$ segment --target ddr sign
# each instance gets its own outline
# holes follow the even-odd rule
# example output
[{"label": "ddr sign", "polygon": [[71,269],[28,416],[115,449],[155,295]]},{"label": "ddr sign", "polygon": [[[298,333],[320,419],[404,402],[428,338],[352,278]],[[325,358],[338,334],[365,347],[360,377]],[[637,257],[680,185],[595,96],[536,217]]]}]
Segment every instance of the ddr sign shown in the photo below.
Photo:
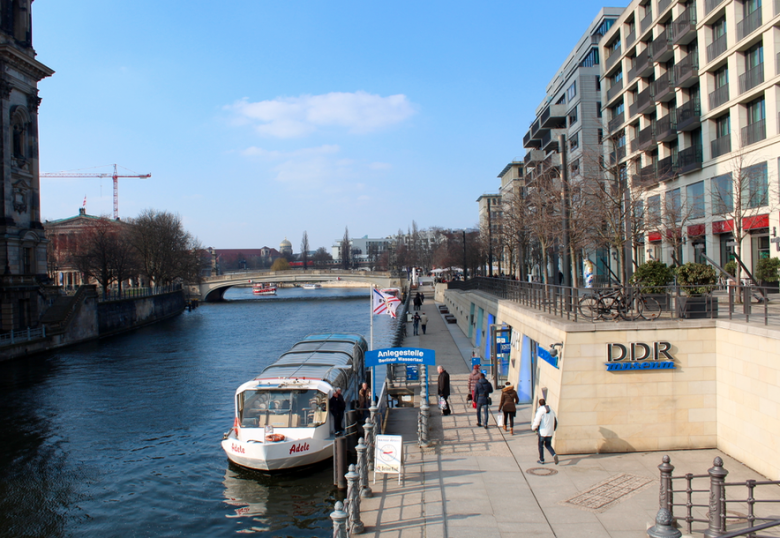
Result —
[{"label": "ddr sign", "polygon": [[672,345],[668,342],[661,341],[651,343],[634,342],[627,345],[616,343],[608,343],[606,349],[607,361],[607,371],[632,370],[676,369],[673,357],[670,352]]},{"label": "ddr sign", "polygon": [[381,365],[398,363],[412,365],[435,365],[435,350],[419,348],[387,348],[383,349],[371,350],[365,353],[365,366],[372,367]]}]

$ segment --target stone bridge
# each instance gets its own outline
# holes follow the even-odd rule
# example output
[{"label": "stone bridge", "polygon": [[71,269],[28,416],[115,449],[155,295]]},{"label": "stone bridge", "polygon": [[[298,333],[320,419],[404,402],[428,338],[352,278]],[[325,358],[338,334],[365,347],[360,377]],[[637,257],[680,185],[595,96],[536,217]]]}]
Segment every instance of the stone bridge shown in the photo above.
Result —
[{"label": "stone bridge", "polygon": [[205,278],[201,284],[189,287],[192,298],[199,297],[201,301],[214,302],[222,300],[226,290],[237,285],[245,285],[257,283],[317,283],[337,281],[366,283],[367,288],[370,284],[378,288],[403,288],[406,282],[404,277],[392,275],[390,272],[313,270],[304,271],[298,270],[272,272],[268,271],[240,272]]}]

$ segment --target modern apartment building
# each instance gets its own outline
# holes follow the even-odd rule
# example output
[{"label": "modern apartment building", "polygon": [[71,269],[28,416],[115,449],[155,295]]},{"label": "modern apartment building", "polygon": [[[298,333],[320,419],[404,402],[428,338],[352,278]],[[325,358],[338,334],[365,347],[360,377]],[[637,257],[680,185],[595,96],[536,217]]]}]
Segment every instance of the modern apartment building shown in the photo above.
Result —
[{"label": "modern apartment building", "polygon": [[[752,272],[761,258],[780,256],[780,243],[776,242],[780,201],[778,174],[780,149],[780,0],[634,0],[601,39],[601,97],[605,132],[619,163],[620,171],[643,196],[647,227],[638,241],[637,264],[649,259],[683,263],[702,260],[701,252],[721,265],[729,261],[736,238],[740,239],[741,259]],[[665,216],[677,229],[662,224]]]}]

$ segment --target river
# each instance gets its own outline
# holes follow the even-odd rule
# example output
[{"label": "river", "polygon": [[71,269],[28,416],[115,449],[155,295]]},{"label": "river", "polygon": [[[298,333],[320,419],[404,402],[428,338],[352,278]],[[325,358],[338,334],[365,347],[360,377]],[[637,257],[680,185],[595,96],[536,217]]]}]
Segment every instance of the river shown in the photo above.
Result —
[{"label": "river", "polygon": [[[233,396],[237,386],[253,377],[306,334],[320,332],[357,332],[369,339],[369,305],[367,289],[280,289],[278,297],[255,297],[249,288],[232,288],[223,303],[206,304],[177,318],[124,335],[22,360],[0,363],[0,537],[97,537],[228,536],[257,533],[268,536],[321,537],[331,536],[330,514],[336,499],[330,464],[310,471],[267,476],[231,468],[219,442],[232,424]],[[374,330],[374,347],[389,346],[393,322],[388,316],[376,316]]]}]

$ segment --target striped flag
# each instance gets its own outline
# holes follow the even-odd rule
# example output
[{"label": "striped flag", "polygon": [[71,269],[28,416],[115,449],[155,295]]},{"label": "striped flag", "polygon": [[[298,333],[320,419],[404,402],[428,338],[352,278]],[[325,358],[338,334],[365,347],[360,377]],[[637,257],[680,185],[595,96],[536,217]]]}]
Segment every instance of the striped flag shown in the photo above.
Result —
[{"label": "striped flag", "polygon": [[397,309],[401,303],[400,299],[391,295],[384,294],[377,289],[373,289],[372,298],[373,296],[373,314],[387,314],[395,318]]}]

